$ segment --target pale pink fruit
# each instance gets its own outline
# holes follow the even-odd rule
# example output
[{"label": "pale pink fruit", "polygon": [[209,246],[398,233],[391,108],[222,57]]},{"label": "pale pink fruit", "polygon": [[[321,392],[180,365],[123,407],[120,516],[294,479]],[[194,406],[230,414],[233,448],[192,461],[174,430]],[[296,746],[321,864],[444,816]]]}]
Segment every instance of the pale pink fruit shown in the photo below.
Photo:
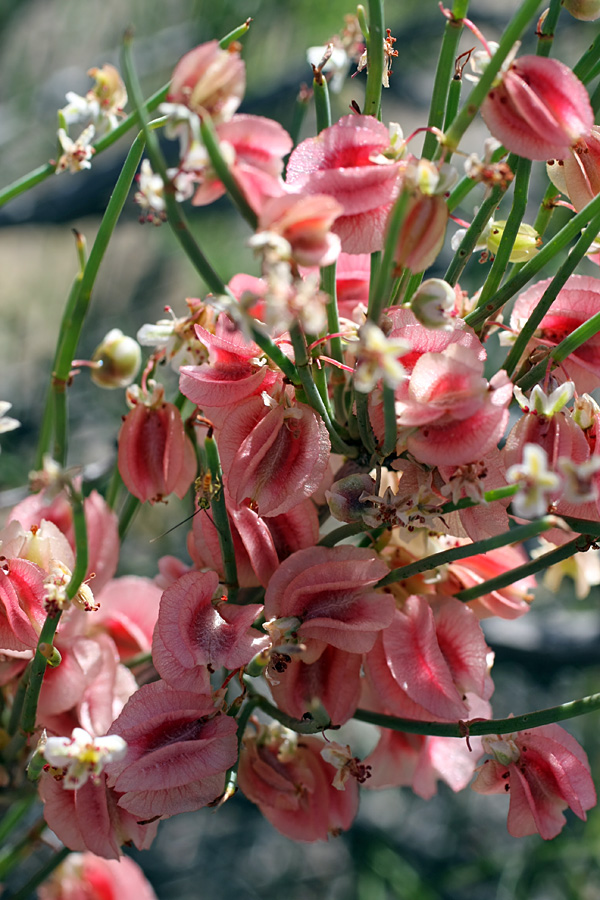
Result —
[{"label": "pale pink fruit", "polygon": [[551,839],[558,835],[566,821],[562,811],[568,807],[581,819],[586,820],[586,812],[596,804],[596,795],[586,754],[574,738],[558,725],[553,724],[510,735],[500,735],[484,739],[484,748],[495,757],[486,761],[480,768],[472,788],[479,793],[511,793],[507,825],[509,833],[515,837],[521,837],[538,832],[545,839]]},{"label": "pale pink fruit", "polygon": [[333,230],[341,238],[343,252],[362,254],[382,249],[386,221],[393,202],[397,195],[400,164],[381,155],[391,146],[388,129],[373,117],[348,115],[332,126],[323,130],[317,137],[305,140],[292,152],[287,169],[287,184],[295,190],[316,194],[329,194],[343,206],[344,212],[336,221]]},{"label": "pale pink fruit", "polygon": [[[554,347],[581,325],[600,311],[600,279],[588,276],[571,275],[543,318],[525,352],[529,353],[537,345]],[[596,333],[567,358],[553,373],[560,383],[568,378],[574,380],[578,393],[591,392],[598,386],[600,378],[600,333]],[[511,328],[518,332],[531,315],[552,279],[548,278],[535,284],[519,296],[514,306],[510,321]]]},{"label": "pale pink fruit", "polygon": [[93,617],[93,626],[105,629],[115,642],[121,660],[126,661],[140,654],[149,652],[151,648],[153,631],[158,614],[159,604],[162,591],[152,580],[136,576],[126,576],[111,580],[96,597],[100,607]]},{"label": "pale pink fruit", "polygon": [[210,694],[174,690],[163,681],[142,686],[133,696],[111,728],[110,733],[122,736],[128,745],[127,755],[123,760],[109,764],[107,771],[110,786],[121,794],[119,806],[141,819],[164,818],[203,807],[218,797],[224,789],[225,773],[237,760],[236,721],[216,710]]},{"label": "pale pink fruit", "polygon": [[198,46],[184,55],[177,65],[173,73],[168,98],[169,102],[182,104],[198,114],[208,113],[215,121],[220,122],[230,120],[241,102],[245,91],[245,64],[241,59],[236,45],[232,45],[228,50],[221,49],[218,42],[214,40]]},{"label": "pale pink fruit", "polygon": [[157,900],[156,895],[141,869],[130,857],[124,856],[119,860],[107,860],[87,852],[82,854],[72,853],[67,858],[38,889],[39,900],[115,900],[119,897],[134,897],[138,900]]},{"label": "pale pink fruit", "polygon": [[262,206],[259,217],[257,230],[273,232],[284,238],[290,245],[293,260],[300,266],[326,266],[334,263],[340,252],[340,238],[331,232],[332,226],[343,210],[342,206],[331,197],[325,194],[289,194],[281,197],[275,197],[267,200]]},{"label": "pale pink fruit", "polygon": [[332,787],[336,769],[322,758],[321,751],[325,746],[323,742],[313,737],[301,737],[295,745],[287,745],[281,736],[274,734],[257,740],[248,735],[244,739],[238,770],[238,783],[245,796],[257,805],[263,814],[276,829],[293,840],[312,842],[325,839],[350,827],[358,809],[358,783],[352,779],[347,782],[343,791]]},{"label": "pale pink fruit", "polygon": [[419,191],[410,197],[394,255],[394,260],[399,267],[408,269],[415,273],[423,272],[431,266],[441,251],[444,241],[449,214],[445,198],[441,195],[428,195]]},{"label": "pale pink fruit", "polygon": [[570,69],[558,60],[536,56],[524,56],[515,60],[502,77],[501,82],[490,91],[481,108],[482,115],[491,133],[511,152],[531,160],[565,159],[580,138],[587,137],[594,123],[594,116],[586,89]]},{"label": "pale pink fruit", "polygon": [[46,618],[46,614],[43,603],[45,594],[44,581],[46,573],[36,564],[24,559],[2,559],[0,566],[0,650],[19,651],[36,648],[42,626]]},{"label": "pale pink fruit", "polygon": [[302,621],[297,634],[303,642],[309,640],[313,649],[312,653],[304,657],[306,662],[314,661],[328,644],[351,653],[364,653],[373,646],[377,632],[389,625],[393,617],[394,603],[392,596],[372,589],[388,571],[387,566],[374,556],[370,550],[346,546],[333,548],[317,547],[298,551],[286,559],[272,577],[265,595],[265,618],[297,617]]}]

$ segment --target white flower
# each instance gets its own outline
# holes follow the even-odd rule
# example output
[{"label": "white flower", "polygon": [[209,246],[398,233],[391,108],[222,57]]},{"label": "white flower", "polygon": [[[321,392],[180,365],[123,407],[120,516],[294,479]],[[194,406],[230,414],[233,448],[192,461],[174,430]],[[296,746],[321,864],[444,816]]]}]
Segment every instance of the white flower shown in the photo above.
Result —
[{"label": "white flower", "polygon": [[550,418],[562,410],[565,405],[573,398],[574,392],[574,383],[571,381],[566,381],[549,394],[546,394],[539,385],[535,385],[531,391],[529,398],[525,397],[522,390],[517,386],[514,387],[514,395],[521,408],[526,412],[534,411],[538,414]]},{"label": "white flower", "polygon": [[506,479],[508,483],[519,483],[522,488],[512,499],[512,504],[515,514],[523,518],[535,518],[545,515],[552,495],[556,493],[560,486],[560,478],[546,466],[548,462],[546,451],[537,444],[527,443],[524,448],[522,464],[511,466],[506,473]]},{"label": "white flower", "polygon": [[389,340],[380,328],[371,321],[366,321],[358,331],[359,343],[353,351],[357,357],[357,363],[354,375],[354,388],[360,392],[367,393],[373,390],[380,378],[390,387],[395,389],[406,377],[405,369],[398,360],[411,349],[411,345],[405,340],[401,339]]},{"label": "white flower", "polygon": [[557,466],[564,480],[564,497],[568,502],[577,503],[594,502],[598,497],[598,488],[596,483],[592,480],[592,476],[600,470],[600,456],[592,456],[587,460],[578,464],[568,457],[562,457],[558,459]]},{"label": "white flower", "polygon": [[9,401],[0,401],[0,434],[14,430],[20,426],[21,422],[5,414],[11,409],[12,405]]},{"label": "white flower", "polygon": [[57,133],[59,141],[64,152],[60,157],[56,166],[55,173],[60,174],[68,168],[72,173],[91,168],[91,159],[96,149],[90,145],[95,135],[95,129],[94,125],[90,125],[81,132],[78,138],[74,141],[68,136],[64,128],[59,128]]},{"label": "white flower", "polygon": [[62,781],[64,789],[75,790],[82,787],[90,778],[95,782],[107,764],[123,759],[127,750],[127,745],[124,739],[117,735],[110,735],[103,737],[93,737],[82,728],[74,728],[71,737],[50,737],[40,749],[46,761],[53,767],[66,770]]}]

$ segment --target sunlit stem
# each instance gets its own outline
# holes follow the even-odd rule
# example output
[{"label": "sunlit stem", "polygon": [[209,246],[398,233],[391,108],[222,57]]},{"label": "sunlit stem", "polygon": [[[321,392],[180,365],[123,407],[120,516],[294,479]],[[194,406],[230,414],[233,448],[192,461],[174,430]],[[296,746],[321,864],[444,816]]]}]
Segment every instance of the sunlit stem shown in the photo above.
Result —
[{"label": "sunlit stem", "polygon": [[539,520],[519,526],[501,534],[479,541],[457,547],[452,547],[399,568],[394,569],[378,583],[376,587],[384,587],[390,584],[405,580],[414,576],[461,559],[467,559],[474,556],[486,553],[504,546],[510,545],[530,539],[556,527],[559,520],[554,516],[548,516]]},{"label": "sunlit stem", "polygon": [[367,51],[368,57],[367,80],[363,114],[379,117],[381,103],[382,85],[384,66],[384,5],[383,0],[369,0],[368,4],[369,12],[368,35]]},{"label": "sunlit stem", "polygon": [[600,212],[596,217],[590,222],[562,265],[544,292],[534,310],[530,313],[506,359],[503,366],[508,375],[512,375],[530,340],[562,288],[583,258],[600,231]]},{"label": "sunlit stem", "polygon": [[[47,664],[47,656],[40,651],[40,644],[52,645],[61,614],[60,609],[56,615],[48,615],[41,630],[35,655],[33,660],[23,705],[21,724],[22,731],[28,735],[35,732],[38,700]],[[88,564],[87,532],[83,504],[83,497],[79,491],[71,486],[70,497],[73,513],[73,524],[75,539],[75,564],[70,580],[65,589],[68,600],[73,600],[84,580]]]},{"label": "sunlit stem", "polygon": [[573,68],[574,74],[585,84],[590,80],[594,69],[600,57],[600,34],[598,34],[588,49],[584,53],[580,59]]},{"label": "sunlit stem", "polygon": [[[216,490],[211,499],[211,511],[213,515],[215,526],[217,530],[223,563],[225,579],[228,589],[228,599],[235,601],[238,587],[238,581],[234,545],[225,500],[225,492],[222,487],[220,490]],[[217,445],[211,428],[204,443],[207,461],[212,477],[212,484],[216,486],[223,486],[223,475]]]},{"label": "sunlit stem", "polygon": [[209,116],[205,115],[201,120],[200,129],[202,140],[210,159],[213,169],[224,186],[232,202],[242,216],[254,231],[258,226],[258,218],[255,212],[251,207],[222,154],[216,132]]},{"label": "sunlit stem", "polygon": [[590,541],[585,535],[581,535],[576,538],[537,558],[468,589],[457,592],[454,596],[463,602],[467,602],[489,593],[500,590],[524,578],[545,570],[551,566],[571,557],[577,552],[589,549]]},{"label": "sunlit stem", "polygon": [[406,215],[410,198],[410,190],[404,186],[393,206],[388,223],[388,227],[382,259],[371,285],[367,317],[376,324],[378,324],[382,313],[391,295],[392,278],[395,264],[394,259],[402,226]]},{"label": "sunlit stem", "polygon": [[[455,0],[452,10],[452,18],[448,19],[446,23],[438,61],[431,102],[428,121],[428,127],[442,128],[448,101],[450,86],[453,80],[455,60],[459,42],[463,27],[463,20],[468,10],[469,0]],[[438,141],[433,133],[428,132],[425,137],[422,154],[423,158],[433,159],[438,148]],[[456,111],[451,119],[455,117]]]},{"label": "sunlit stem", "polygon": [[525,0],[516,12],[501,38],[498,48],[458,115],[445,135],[443,143],[452,153],[457,149],[462,137],[474,118],[492,86],[502,64],[530,21],[535,15],[540,5],[540,0]]},{"label": "sunlit stem", "polygon": [[502,186],[498,185],[492,189],[490,194],[482,203],[460,244],[444,276],[445,280],[452,286],[456,285],[478,242],[481,235],[492,216],[504,192]]},{"label": "sunlit stem", "polygon": [[525,264],[521,270],[502,286],[484,307],[478,307],[465,317],[465,321],[473,328],[477,328],[490,316],[500,309],[532,278],[561,250],[574,238],[578,236],[581,229],[600,212],[600,194],[591,200],[584,209],[577,214],[546,244],[539,251],[534,257]]},{"label": "sunlit stem", "polygon": [[532,163],[529,159],[519,158],[517,162],[514,183],[513,202],[495,258],[487,278],[483,286],[477,304],[483,306],[496,291],[508,266],[510,258],[520,225],[526,210],[528,197],[529,185]]},{"label": "sunlit stem", "polygon": [[141,90],[132,58],[131,47],[132,38],[130,33],[126,33],[123,45],[123,73],[129,96],[138,116],[147,145],[147,151],[153,168],[162,178],[164,185],[164,199],[168,221],[175,236],[194,267],[211,291],[218,295],[229,294],[224,283],[210,264],[190,231],[187,219],[180,205],[175,198],[175,188],[168,176],[166,164],[156,135],[149,125],[148,118],[143,105]]},{"label": "sunlit stem", "polygon": [[409,733],[464,738],[467,734],[472,737],[490,734],[502,734],[513,733],[573,718],[596,711],[600,709],[600,693],[598,693],[554,707],[504,719],[462,722],[457,724],[419,721],[411,719],[401,719],[360,709],[355,712],[354,719],[394,730]]},{"label": "sunlit stem", "polygon": [[248,31],[253,20],[250,16],[244,23],[236,28],[220,39],[219,46],[223,49],[227,49],[232,43],[241,39]]}]

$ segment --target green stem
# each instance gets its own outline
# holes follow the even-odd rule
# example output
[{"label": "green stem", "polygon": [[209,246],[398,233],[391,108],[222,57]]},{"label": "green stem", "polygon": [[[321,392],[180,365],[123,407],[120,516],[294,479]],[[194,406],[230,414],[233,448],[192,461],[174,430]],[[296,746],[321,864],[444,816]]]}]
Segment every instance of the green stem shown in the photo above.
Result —
[{"label": "green stem", "polygon": [[206,115],[201,121],[200,128],[201,137],[211,162],[213,169],[225,188],[233,204],[252,229],[256,230],[258,223],[258,217],[248,202],[229,166],[221,152],[219,141],[210,117]]},{"label": "green stem", "polygon": [[529,315],[506,359],[503,367],[510,377],[513,373],[530,340],[562,288],[583,258],[600,231],[600,213],[592,219],[543,294],[535,308]]},{"label": "green stem", "polygon": [[229,294],[224,283],[210,264],[190,231],[186,216],[175,198],[175,188],[168,176],[166,163],[160,148],[157,136],[150,127],[142,99],[141,89],[133,63],[131,51],[131,34],[125,36],[123,47],[123,73],[129,96],[138,116],[147,147],[147,151],[153,168],[162,178],[164,185],[164,199],[168,221],[175,236],[194,267],[211,291],[218,295]]},{"label": "green stem", "polygon": [[19,799],[9,807],[0,821],[0,847],[1,847],[37,799],[37,794],[33,790],[30,794]]},{"label": "green stem", "polygon": [[493,298],[489,300],[485,307],[478,307],[465,317],[467,324],[476,329],[491,315],[495,313],[532,278],[561,250],[574,238],[578,235],[581,229],[600,212],[600,194],[591,200],[584,209],[578,213],[530,260],[524,265],[522,269],[501,287]]},{"label": "green stem", "polygon": [[372,279],[367,317],[378,325],[383,310],[391,294],[392,275],[395,265],[394,261],[401,229],[408,207],[411,195],[409,189],[403,187],[391,211],[388,223],[383,256],[374,279]]},{"label": "green stem", "polygon": [[369,10],[369,31],[365,38],[367,42],[368,65],[364,107],[363,114],[379,117],[381,103],[382,85],[384,66],[384,5],[383,0],[369,0],[368,4]]},{"label": "green stem", "polygon": [[[6,187],[0,191],[0,207],[22,193],[33,187],[55,173],[55,164],[49,163],[39,167]],[[103,137],[94,144],[95,156],[112,145],[136,124],[139,116],[135,111],[126,118],[112,131]],[[144,109],[149,112],[155,109],[167,96],[169,85],[165,85],[149,98],[144,104]]]},{"label": "green stem", "polygon": [[482,233],[493,214],[504,192],[504,188],[498,184],[492,190],[490,194],[482,203],[461,242],[443,278],[452,286],[456,285],[477,244]]},{"label": "green stem", "polygon": [[455,74],[450,82],[446,107],[443,129],[447,130],[455,119],[459,108],[462,89],[462,78],[459,74]]},{"label": "green stem", "polygon": [[524,0],[507,27],[500,41],[498,48],[481,77],[469,96],[466,103],[446,133],[443,144],[453,153],[457,148],[462,137],[474,118],[490,90],[503,63],[515,43],[520,37],[540,5],[540,0]]},{"label": "green stem", "polygon": [[[44,644],[51,647],[61,615],[60,609],[56,615],[48,615],[42,628],[32,665],[29,682],[25,694],[21,724],[24,734],[30,734],[35,731],[38,700],[47,663],[46,655],[40,653],[40,645]],[[70,491],[70,497],[73,513],[73,523],[75,542],[75,565],[70,579],[65,589],[68,600],[72,601],[84,580],[87,571],[88,561],[87,532],[83,502],[83,498],[79,491],[71,486]]]},{"label": "green stem", "polygon": [[[484,497],[486,503],[491,503],[497,500],[502,500],[513,496],[521,487],[517,484],[512,484],[485,492]],[[444,516],[453,511],[471,508],[480,505],[479,501],[464,497],[455,503],[451,502],[444,505],[437,511],[440,516]]]},{"label": "green stem", "polygon": [[119,523],[118,528],[119,538],[121,542],[124,540],[134,518],[140,509],[141,503],[139,499],[128,493],[121,510],[119,517]]},{"label": "green stem", "polygon": [[556,29],[562,6],[562,0],[550,0],[549,8],[538,36],[538,41],[536,51],[536,55],[540,57],[549,57],[552,49]]},{"label": "green stem", "polygon": [[490,734],[503,734],[512,733],[554,723],[600,710],[600,693],[552,707],[505,719],[492,719],[481,721],[471,721],[459,724],[421,721],[409,719],[402,719],[359,709],[354,714],[355,719],[397,731],[419,734],[464,738],[467,734],[472,737]]},{"label": "green stem", "polygon": [[310,372],[310,365],[305,338],[297,322],[291,327],[290,332],[298,375],[308,401],[314,410],[321,416],[329,434],[333,451],[354,458],[357,454],[356,448],[346,444],[339,435],[324,404]]},{"label": "green stem", "polygon": [[383,459],[389,456],[395,449],[397,437],[397,423],[395,405],[395,390],[384,383],[382,392],[383,398],[384,424],[384,440],[380,452]]},{"label": "green stem", "polygon": [[550,359],[558,363],[563,361],[596,334],[600,331],[600,314],[599,312],[576,329],[551,351],[549,356],[536,365],[518,380],[518,386],[523,390],[527,390],[543,378],[547,372]]},{"label": "green stem", "polygon": [[[449,95],[450,86],[453,80],[455,61],[459,42],[463,27],[463,22],[468,10],[469,0],[455,0],[452,11],[452,18],[447,19],[439,55],[428,120],[428,127],[442,128]],[[422,154],[423,158],[433,159],[438,147],[438,140],[435,134],[428,132],[425,137]],[[452,120],[456,116],[455,110]]]},{"label": "green stem", "polygon": [[7,875],[27,858],[33,851],[38,840],[47,826],[43,818],[41,818],[29,829],[26,835],[11,847],[5,851],[0,858],[0,880],[4,881]]},{"label": "green stem", "polygon": [[310,93],[307,89],[301,89],[294,105],[291,125],[289,129],[289,133],[294,147],[298,144],[304,120],[309,107]]},{"label": "green stem", "polygon": [[373,455],[376,450],[376,442],[368,411],[368,394],[363,392],[354,391],[357,423],[360,437],[363,446],[369,455]]},{"label": "green stem", "polygon": [[243,679],[249,688],[249,698],[255,701],[255,707],[257,707],[284,726],[299,734],[308,735],[320,733],[327,729],[339,727],[328,724],[317,723],[311,720],[306,721],[297,719],[284,713],[261,695],[257,695],[252,688],[251,681],[247,676]]},{"label": "green stem", "polygon": [[68,848],[64,847],[54,855],[47,863],[43,865],[21,889],[10,895],[10,900],[28,900],[39,885],[43,883],[52,873],[67,857],[72,851]]},{"label": "green stem", "polygon": [[[238,588],[238,581],[234,545],[226,506],[224,488],[215,491],[211,499],[211,510],[218,535],[229,599],[235,602],[235,598]],[[223,486],[223,475],[217,445],[210,428],[204,443],[207,461],[212,478],[212,484],[216,486]]]},{"label": "green stem", "polygon": [[590,542],[585,535],[581,535],[571,541],[531,561],[468,589],[457,592],[454,596],[463,602],[468,602],[486,594],[499,590],[524,578],[544,570],[557,563],[569,558],[578,552],[589,549]]},{"label": "green stem", "polygon": [[313,90],[315,105],[317,133],[318,133],[331,126],[332,122],[330,99],[327,82],[323,75],[319,72],[313,79]]},{"label": "green stem", "polygon": [[467,559],[477,555],[481,555],[504,546],[518,543],[532,538],[557,526],[558,520],[556,516],[548,516],[539,520],[516,527],[499,535],[469,544],[447,549],[393,570],[376,584],[379,588],[405,580],[419,574],[462,559]]},{"label": "green stem", "polygon": [[590,74],[593,70],[600,56],[600,34],[598,34],[588,49],[584,53],[580,59],[573,68],[574,74],[585,84],[589,79]]},{"label": "green stem", "polygon": [[371,527],[362,522],[356,523],[349,523],[341,526],[330,532],[318,541],[318,546],[333,547],[343,540],[371,529]]},{"label": "green stem", "polygon": [[483,286],[477,305],[482,306],[486,304],[488,300],[498,289],[509,263],[510,257],[527,205],[532,162],[524,158],[519,158],[516,165],[514,184],[513,204],[493,263],[487,278]]},{"label": "green stem", "polygon": [[248,32],[252,19],[248,17],[245,22],[220,39],[219,46],[223,49],[227,49],[232,43],[240,40]]},{"label": "green stem", "polygon": [[13,703],[8,726],[8,733],[11,737],[17,733],[22,714],[23,706],[31,675],[32,662],[30,660],[20,679]]}]

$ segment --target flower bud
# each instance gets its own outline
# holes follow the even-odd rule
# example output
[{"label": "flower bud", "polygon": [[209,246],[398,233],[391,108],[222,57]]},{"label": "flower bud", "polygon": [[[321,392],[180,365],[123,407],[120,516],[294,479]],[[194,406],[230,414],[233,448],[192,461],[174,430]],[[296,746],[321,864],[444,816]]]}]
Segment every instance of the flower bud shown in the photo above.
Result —
[{"label": "flower bud", "polygon": [[126,387],[132,383],[138,373],[141,363],[141,348],[134,339],[126,336],[118,329],[112,329],[105,337],[93,354],[92,359],[94,365],[91,370],[91,376],[94,383],[100,387],[109,389]]},{"label": "flower bud", "polygon": [[[533,227],[523,223],[519,226],[517,234],[508,260],[513,263],[522,263],[527,261],[537,254],[541,243],[541,239]],[[492,254],[496,254],[503,236],[507,221],[501,220],[492,222],[487,238],[486,243],[487,247]]]},{"label": "flower bud", "polygon": [[208,113],[216,124],[230,120],[241,103],[245,89],[245,65],[239,56],[238,45],[232,44],[228,50],[220,49],[219,42],[215,40],[199,46],[184,55],[174,70],[168,100],[173,103],[180,103],[199,114]]},{"label": "flower bud", "polygon": [[445,198],[440,195],[429,195],[418,191],[410,198],[402,226],[394,258],[397,265],[403,269],[407,268],[414,273],[424,272],[435,261],[443,245],[448,218],[448,209]]},{"label": "flower bud", "polygon": [[420,323],[429,328],[440,328],[446,330],[454,330],[453,319],[448,315],[455,307],[456,296],[454,288],[441,279],[429,279],[423,282],[411,298],[411,309]]},{"label": "flower bud", "polygon": [[491,133],[510,151],[531,160],[564,159],[581,138],[588,134],[595,121],[587,91],[571,69],[557,60],[533,56],[524,56],[514,61],[492,88],[481,108],[482,115]]},{"label": "flower bud", "polygon": [[562,4],[567,11],[575,18],[582,21],[594,21],[600,18],[600,0],[563,0]]}]

